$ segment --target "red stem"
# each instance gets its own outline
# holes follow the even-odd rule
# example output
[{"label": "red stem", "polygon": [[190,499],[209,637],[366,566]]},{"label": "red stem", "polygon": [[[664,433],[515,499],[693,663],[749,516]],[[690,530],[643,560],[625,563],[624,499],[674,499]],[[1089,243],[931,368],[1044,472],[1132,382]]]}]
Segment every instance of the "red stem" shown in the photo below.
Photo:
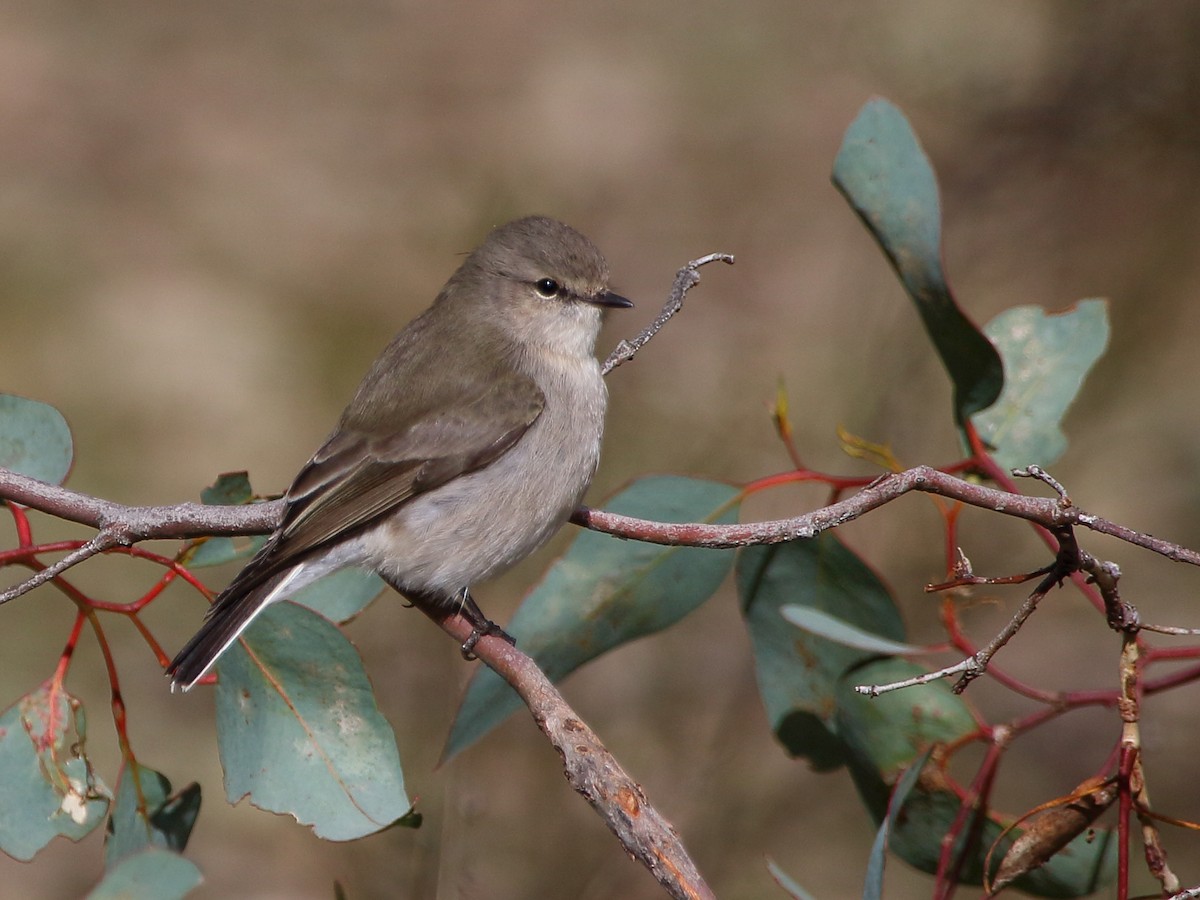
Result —
[{"label": "red stem", "polygon": [[[969,854],[974,850],[981,832],[981,826],[1002,751],[1001,744],[993,740],[988,746],[985,756],[950,828],[944,837],[936,875],[934,897],[938,900],[946,900],[953,895],[958,883],[961,870]],[[960,836],[969,825],[969,832],[959,854],[955,855],[954,850]]]},{"label": "red stem", "polygon": [[1131,777],[1136,755],[1135,747],[1123,743],[1120,749],[1120,763],[1118,771],[1119,802],[1118,811],[1118,857],[1117,894],[1118,900],[1127,900],[1129,893],[1129,849],[1131,817],[1133,804]]},{"label": "red stem", "polygon": [[30,523],[23,507],[10,501],[5,504],[10,510],[14,520],[14,524],[18,537],[19,545],[23,547],[27,546],[32,543],[32,535]]}]

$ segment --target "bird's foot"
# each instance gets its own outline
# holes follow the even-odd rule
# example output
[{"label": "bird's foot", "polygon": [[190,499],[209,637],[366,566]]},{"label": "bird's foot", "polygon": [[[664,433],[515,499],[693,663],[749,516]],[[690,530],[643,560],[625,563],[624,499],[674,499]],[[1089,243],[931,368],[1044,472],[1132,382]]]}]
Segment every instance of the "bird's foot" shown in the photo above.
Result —
[{"label": "bird's foot", "polygon": [[469,662],[478,658],[473,651],[479,640],[486,636],[498,636],[515,647],[516,643],[514,638],[493,622],[486,619],[479,623],[475,624],[471,633],[461,646],[462,657]]}]

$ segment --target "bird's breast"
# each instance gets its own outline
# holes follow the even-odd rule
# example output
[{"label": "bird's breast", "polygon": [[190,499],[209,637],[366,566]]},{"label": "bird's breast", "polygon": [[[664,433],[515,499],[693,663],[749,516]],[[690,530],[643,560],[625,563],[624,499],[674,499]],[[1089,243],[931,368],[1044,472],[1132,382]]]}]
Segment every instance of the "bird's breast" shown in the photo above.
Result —
[{"label": "bird's breast", "polygon": [[540,416],[509,451],[482,469],[457,478],[409,502],[378,529],[364,536],[374,565],[416,590],[453,591],[496,575],[541,546],[565,523],[589,485],[598,463],[607,393],[594,358],[586,360],[544,358],[526,371],[545,393],[545,405]]}]

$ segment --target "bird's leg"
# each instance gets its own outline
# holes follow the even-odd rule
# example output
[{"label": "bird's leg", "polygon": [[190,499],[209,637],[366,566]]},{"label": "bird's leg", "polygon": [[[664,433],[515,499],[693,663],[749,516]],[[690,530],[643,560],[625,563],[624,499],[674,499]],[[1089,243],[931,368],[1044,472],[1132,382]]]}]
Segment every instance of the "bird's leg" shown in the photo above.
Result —
[{"label": "bird's leg", "polygon": [[419,608],[432,618],[439,620],[455,614],[462,615],[472,626],[472,632],[460,647],[464,659],[472,660],[476,658],[473,652],[475,646],[482,637],[492,635],[498,636],[515,646],[515,639],[486,617],[465,588],[450,595],[439,593],[412,590],[383,573],[379,573],[383,580],[409,601],[409,605]]},{"label": "bird's leg", "polygon": [[473,652],[474,647],[482,637],[490,635],[498,636],[510,644],[515,646],[515,639],[492,621],[486,617],[471,596],[467,588],[462,588],[458,612],[473,626],[471,633],[461,646],[461,651],[464,659],[469,661],[477,658]]}]

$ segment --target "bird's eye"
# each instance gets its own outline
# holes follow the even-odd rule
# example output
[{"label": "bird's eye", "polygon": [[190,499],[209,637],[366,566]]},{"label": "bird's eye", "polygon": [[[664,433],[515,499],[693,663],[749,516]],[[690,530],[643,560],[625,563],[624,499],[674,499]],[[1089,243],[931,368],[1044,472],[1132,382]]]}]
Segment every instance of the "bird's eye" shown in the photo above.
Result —
[{"label": "bird's eye", "polygon": [[559,283],[553,279],[548,277],[537,280],[534,285],[535,289],[539,295],[545,299],[550,299],[558,295],[561,290]]}]

